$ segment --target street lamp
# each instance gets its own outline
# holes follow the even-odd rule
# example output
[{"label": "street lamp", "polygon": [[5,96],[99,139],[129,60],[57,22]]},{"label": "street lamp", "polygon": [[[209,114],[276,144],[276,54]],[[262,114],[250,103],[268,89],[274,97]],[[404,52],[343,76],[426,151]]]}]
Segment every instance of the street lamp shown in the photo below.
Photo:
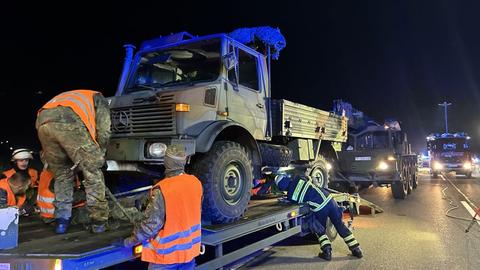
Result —
[{"label": "street lamp", "polygon": [[447,103],[445,100],[444,102],[437,105],[444,107],[445,123],[445,133],[448,133],[448,124],[447,111],[447,107],[453,104],[451,103]]}]

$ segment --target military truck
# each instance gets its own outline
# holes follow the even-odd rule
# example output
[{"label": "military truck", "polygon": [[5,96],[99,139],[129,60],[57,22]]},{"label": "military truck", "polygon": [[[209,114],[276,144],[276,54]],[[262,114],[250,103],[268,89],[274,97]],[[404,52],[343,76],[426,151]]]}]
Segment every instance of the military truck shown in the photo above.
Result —
[{"label": "military truck", "polygon": [[[161,175],[164,152],[170,144],[183,144],[191,156],[187,169],[202,181],[204,190],[203,217],[205,223],[228,223],[239,219],[248,207],[253,179],[260,179],[262,166],[282,167],[291,166],[304,168],[321,185],[326,186],[328,182],[328,165],[325,158],[335,158],[347,136],[347,118],[329,112],[283,99],[271,100],[270,62],[285,42],[278,29],[241,29],[247,31],[251,30],[252,42],[241,42],[231,34],[218,34],[196,37],[184,32],[145,41],[135,54],[133,46],[127,46],[127,55],[116,95],[109,99],[112,117],[112,139],[107,151],[108,169],[111,173],[119,172],[123,175],[132,171],[139,175]],[[276,43],[260,42],[262,30],[273,30],[267,36],[276,38]]]},{"label": "military truck", "polygon": [[431,174],[433,178],[438,178],[438,174],[444,172],[454,172],[457,174],[462,174],[471,179],[473,169],[472,160],[472,156],[469,145],[470,136],[463,132],[458,132],[456,133],[444,133],[442,134],[434,133],[427,136],[427,149],[431,158],[430,165]]},{"label": "military truck", "polygon": [[333,171],[334,177],[331,178],[332,187],[339,190],[350,189],[353,187],[354,190],[372,185],[377,186],[391,186],[392,194],[395,199],[405,199],[417,186],[417,158],[416,154],[412,153],[410,144],[408,143],[407,136],[401,129],[399,122],[394,120],[388,120],[382,125],[376,122],[362,112],[352,107],[350,103],[340,100],[334,100],[334,111],[338,114],[344,114],[349,118],[348,123],[349,131],[347,143],[343,145],[343,151],[338,152],[339,157],[336,165]]}]

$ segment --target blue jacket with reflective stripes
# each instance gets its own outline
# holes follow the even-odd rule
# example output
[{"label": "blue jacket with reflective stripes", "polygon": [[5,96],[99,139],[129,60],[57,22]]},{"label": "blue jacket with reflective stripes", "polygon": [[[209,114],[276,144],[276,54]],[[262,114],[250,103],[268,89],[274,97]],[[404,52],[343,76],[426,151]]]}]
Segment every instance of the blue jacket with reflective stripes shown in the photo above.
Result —
[{"label": "blue jacket with reflective stripes", "polygon": [[329,192],[325,189],[319,187],[314,184],[308,177],[304,176],[299,176],[294,178],[289,175],[278,175],[275,180],[276,183],[280,190],[287,191],[287,196],[288,200],[298,203],[303,204],[308,204],[313,212],[317,212],[324,208],[327,204],[332,198]]}]

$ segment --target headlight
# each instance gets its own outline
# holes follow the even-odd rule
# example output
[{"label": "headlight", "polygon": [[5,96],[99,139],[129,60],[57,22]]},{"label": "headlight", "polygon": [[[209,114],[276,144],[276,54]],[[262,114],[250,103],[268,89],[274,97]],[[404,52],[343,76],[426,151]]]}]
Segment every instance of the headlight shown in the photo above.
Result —
[{"label": "headlight", "polygon": [[471,162],[466,162],[463,164],[463,168],[469,170],[473,169],[472,168],[472,166]]},{"label": "headlight", "polygon": [[435,170],[439,170],[443,169],[443,164],[440,163],[436,161],[433,163],[433,167]]},{"label": "headlight", "polygon": [[332,165],[331,164],[327,162],[326,164],[326,168],[327,170],[331,170],[332,169]]},{"label": "headlight", "polygon": [[388,156],[387,160],[389,161],[393,161],[397,159],[393,156]]},{"label": "headlight", "polygon": [[377,167],[378,170],[383,170],[381,171],[387,170],[389,166],[388,165],[386,162],[382,161],[380,161]]},{"label": "headlight", "polygon": [[153,157],[155,158],[159,158],[164,156],[167,148],[166,144],[162,143],[152,143],[148,148],[148,154]]}]

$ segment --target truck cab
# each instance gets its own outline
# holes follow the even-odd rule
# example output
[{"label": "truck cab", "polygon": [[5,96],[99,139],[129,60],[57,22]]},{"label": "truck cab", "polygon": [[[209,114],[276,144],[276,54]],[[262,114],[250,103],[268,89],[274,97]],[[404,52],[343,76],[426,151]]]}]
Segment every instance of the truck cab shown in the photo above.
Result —
[{"label": "truck cab", "polygon": [[444,133],[442,134],[432,134],[427,137],[427,147],[431,160],[430,165],[431,173],[434,178],[437,178],[440,173],[456,172],[456,174],[462,174],[471,179],[473,169],[472,160],[472,156],[470,151],[469,142],[470,137],[464,133]]},{"label": "truck cab", "polygon": [[[161,163],[166,146],[172,142],[184,144],[189,154],[208,152],[211,145],[210,134],[203,133],[209,126],[220,121],[234,121],[257,140],[266,140],[266,102],[267,94],[266,61],[263,55],[223,34],[213,35],[200,38],[195,38],[187,33],[182,33],[144,42],[135,56],[127,71],[124,71],[125,85],[120,85],[115,97],[111,99],[112,117],[112,142],[108,150],[108,159],[116,162],[129,161],[144,161],[150,163]],[[232,64],[239,68],[227,69],[224,63]]]},{"label": "truck cab", "polygon": [[[350,106],[349,129],[349,134],[348,139],[339,155],[338,165],[335,172],[334,187],[341,189],[346,185],[355,187],[384,186],[391,186],[394,198],[404,199],[416,186],[416,167],[417,159],[416,155],[411,152],[411,148],[408,142],[406,133],[402,130],[398,121],[394,120],[386,120],[383,126],[365,116],[362,112],[354,110]],[[340,104],[339,107],[345,107],[345,104]]]}]

